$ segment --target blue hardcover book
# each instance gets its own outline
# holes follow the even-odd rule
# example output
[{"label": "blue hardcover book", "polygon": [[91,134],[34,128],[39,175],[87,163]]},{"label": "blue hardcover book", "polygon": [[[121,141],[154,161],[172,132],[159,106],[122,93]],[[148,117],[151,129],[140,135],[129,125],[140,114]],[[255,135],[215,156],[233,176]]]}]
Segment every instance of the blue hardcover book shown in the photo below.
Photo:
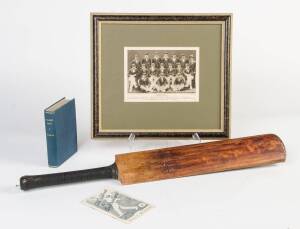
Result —
[{"label": "blue hardcover book", "polygon": [[44,110],[45,123],[47,143],[48,159],[48,165],[51,167],[55,167],[59,166],[66,160],[72,156],[77,150],[77,137],[76,122],[75,103],[75,99],[69,100],[63,98],[49,107]]}]

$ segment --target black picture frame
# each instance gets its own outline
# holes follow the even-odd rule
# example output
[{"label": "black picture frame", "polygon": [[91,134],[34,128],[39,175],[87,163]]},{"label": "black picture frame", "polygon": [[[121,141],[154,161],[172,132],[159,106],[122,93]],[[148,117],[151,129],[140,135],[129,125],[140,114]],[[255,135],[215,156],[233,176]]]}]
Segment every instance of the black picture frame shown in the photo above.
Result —
[{"label": "black picture frame", "polygon": [[101,53],[98,52],[98,21],[118,21],[122,22],[139,21],[157,21],[172,22],[176,21],[180,22],[189,21],[203,21],[207,22],[220,21],[224,22],[224,41],[223,55],[224,77],[223,90],[224,96],[223,103],[223,114],[222,123],[223,121],[222,131],[213,132],[209,131],[200,132],[196,132],[201,138],[208,139],[215,139],[230,138],[230,89],[231,67],[232,25],[232,14],[155,14],[113,14],[91,13],[91,39],[92,79],[92,96],[92,138],[105,137],[128,137],[132,133],[139,137],[191,137],[195,132],[182,131],[170,132],[145,132],[141,131],[115,132],[104,132],[99,129],[99,70],[100,68],[98,58]]}]

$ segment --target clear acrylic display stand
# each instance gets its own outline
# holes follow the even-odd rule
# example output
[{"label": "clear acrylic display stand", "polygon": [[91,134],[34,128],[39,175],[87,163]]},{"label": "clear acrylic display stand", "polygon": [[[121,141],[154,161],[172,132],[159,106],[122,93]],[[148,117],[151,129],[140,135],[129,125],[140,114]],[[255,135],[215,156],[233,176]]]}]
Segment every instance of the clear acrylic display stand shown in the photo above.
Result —
[{"label": "clear acrylic display stand", "polygon": [[134,147],[135,138],[135,134],[134,133],[130,133],[129,138],[128,136],[129,150],[132,151],[133,151]]},{"label": "clear acrylic display stand", "polygon": [[198,133],[197,132],[192,135],[193,140],[196,140],[200,142],[198,143],[201,143],[201,139]]},{"label": "clear acrylic display stand", "polygon": [[[134,133],[130,133],[129,137],[128,138],[129,147],[130,151],[134,151],[134,146],[136,138],[135,134]],[[200,143],[201,143],[201,139],[198,133],[196,132],[197,133],[193,133],[191,137],[193,138],[191,139],[198,141]]]}]

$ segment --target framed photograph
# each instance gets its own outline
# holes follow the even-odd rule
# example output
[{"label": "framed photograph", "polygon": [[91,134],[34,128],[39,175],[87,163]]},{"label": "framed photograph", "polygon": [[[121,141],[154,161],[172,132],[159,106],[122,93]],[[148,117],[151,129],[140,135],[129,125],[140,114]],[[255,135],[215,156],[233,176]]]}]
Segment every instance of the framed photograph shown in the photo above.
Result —
[{"label": "framed photograph", "polygon": [[92,137],[115,136],[128,136],[133,132],[136,136],[157,137],[190,137],[195,133],[204,138],[228,138],[230,134],[230,85],[231,63],[231,32],[232,14],[113,14],[91,13],[92,69]]}]

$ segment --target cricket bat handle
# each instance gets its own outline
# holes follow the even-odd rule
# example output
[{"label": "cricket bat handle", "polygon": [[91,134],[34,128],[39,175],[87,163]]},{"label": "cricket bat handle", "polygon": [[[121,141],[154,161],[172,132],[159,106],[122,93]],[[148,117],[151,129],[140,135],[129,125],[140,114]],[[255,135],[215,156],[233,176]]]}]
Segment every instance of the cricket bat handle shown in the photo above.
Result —
[{"label": "cricket bat handle", "polygon": [[20,188],[23,190],[28,190],[36,188],[55,185],[72,183],[88,181],[92,180],[107,179],[117,178],[117,172],[115,164],[104,167],[90,169],[73,171],[67,172],[48,174],[39,175],[23,176],[20,179]]}]

